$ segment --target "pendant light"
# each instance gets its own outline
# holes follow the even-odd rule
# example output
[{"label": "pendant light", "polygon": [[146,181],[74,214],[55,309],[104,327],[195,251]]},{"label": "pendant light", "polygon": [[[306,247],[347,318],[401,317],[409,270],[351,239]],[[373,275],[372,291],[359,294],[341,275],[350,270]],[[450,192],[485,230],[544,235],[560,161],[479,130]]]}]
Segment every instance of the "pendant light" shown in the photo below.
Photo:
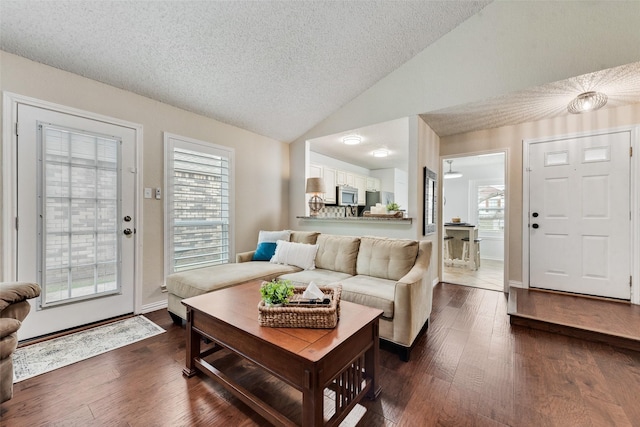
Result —
[{"label": "pendant light", "polygon": [[453,160],[446,160],[446,161],[449,165],[449,171],[444,173],[444,179],[447,179],[458,178],[462,177],[462,173],[456,171],[452,171],[452,164]]}]

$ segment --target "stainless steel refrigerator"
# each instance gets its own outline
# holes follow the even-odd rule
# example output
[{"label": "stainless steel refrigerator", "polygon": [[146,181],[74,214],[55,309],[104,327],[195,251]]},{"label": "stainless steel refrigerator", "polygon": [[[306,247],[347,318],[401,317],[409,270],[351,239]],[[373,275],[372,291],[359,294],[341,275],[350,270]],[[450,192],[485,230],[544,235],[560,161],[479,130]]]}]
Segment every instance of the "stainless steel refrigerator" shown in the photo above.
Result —
[{"label": "stainless steel refrigerator", "polygon": [[373,192],[367,191],[366,193],[366,197],[365,210],[370,211],[371,206],[375,206],[377,203],[381,203],[386,206],[389,202],[394,202],[394,193],[385,191],[377,191]]}]

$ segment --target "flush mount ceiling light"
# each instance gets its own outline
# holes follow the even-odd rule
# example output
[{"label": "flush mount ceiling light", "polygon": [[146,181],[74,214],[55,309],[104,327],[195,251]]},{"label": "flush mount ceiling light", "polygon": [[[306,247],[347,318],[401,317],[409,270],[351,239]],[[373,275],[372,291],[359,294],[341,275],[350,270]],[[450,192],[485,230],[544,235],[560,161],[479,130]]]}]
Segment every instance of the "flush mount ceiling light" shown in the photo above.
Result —
[{"label": "flush mount ceiling light", "polygon": [[608,98],[606,94],[600,92],[590,91],[579,94],[574,100],[573,100],[568,104],[567,109],[570,113],[574,114],[578,114],[590,111],[596,110],[604,106],[607,102]]},{"label": "flush mount ceiling light", "polygon": [[385,149],[377,149],[372,152],[372,155],[375,157],[386,157],[389,155],[389,151]]},{"label": "flush mount ceiling light", "polygon": [[359,135],[350,135],[343,137],[342,142],[347,145],[356,145],[361,143],[362,139]]},{"label": "flush mount ceiling light", "polygon": [[445,172],[444,177],[446,179],[458,178],[462,177],[462,173],[454,171],[452,171],[452,164],[453,160],[446,160],[446,161],[449,165],[449,171],[447,172]]}]

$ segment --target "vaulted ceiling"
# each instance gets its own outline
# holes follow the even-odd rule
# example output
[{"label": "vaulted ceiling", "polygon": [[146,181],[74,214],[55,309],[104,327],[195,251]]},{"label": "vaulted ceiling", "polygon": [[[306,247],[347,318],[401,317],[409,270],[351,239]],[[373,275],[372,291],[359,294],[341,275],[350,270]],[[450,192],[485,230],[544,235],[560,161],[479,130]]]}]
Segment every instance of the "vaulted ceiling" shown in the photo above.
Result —
[{"label": "vaulted ceiling", "polygon": [[[490,1],[137,1],[62,1],[0,0],[0,49],[282,141],[289,142],[299,137],[475,14],[481,13]],[[609,97],[608,107],[640,102],[640,61],[476,102],[435,111],[424,111],[421,115],[440,136],[567,115],[566,104],[579,92],[595,89],[605,91]]]}]

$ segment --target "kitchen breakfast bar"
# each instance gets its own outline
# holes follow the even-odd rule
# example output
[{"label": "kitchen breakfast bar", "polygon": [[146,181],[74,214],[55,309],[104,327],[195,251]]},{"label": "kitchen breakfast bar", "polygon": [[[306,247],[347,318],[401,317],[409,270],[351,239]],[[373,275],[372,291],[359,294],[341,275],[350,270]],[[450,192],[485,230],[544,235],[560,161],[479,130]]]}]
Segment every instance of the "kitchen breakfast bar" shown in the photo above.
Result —
[{"label": "kitchen breakfast bar", "polygon": [[[446,266],[462,266],[475,271],[479,268],[478,251],[479,246],[476,242],[478,235],[478,229],[476,225],[463,223],[445,223],[444,227],[445,235],[445,245],[449,245],[448,252],[450,257],[444,260]],[[464,253],[464,242],[467,243],[467,254]],[[466,242],[464,240],[465,238],[469,240]]]}]

